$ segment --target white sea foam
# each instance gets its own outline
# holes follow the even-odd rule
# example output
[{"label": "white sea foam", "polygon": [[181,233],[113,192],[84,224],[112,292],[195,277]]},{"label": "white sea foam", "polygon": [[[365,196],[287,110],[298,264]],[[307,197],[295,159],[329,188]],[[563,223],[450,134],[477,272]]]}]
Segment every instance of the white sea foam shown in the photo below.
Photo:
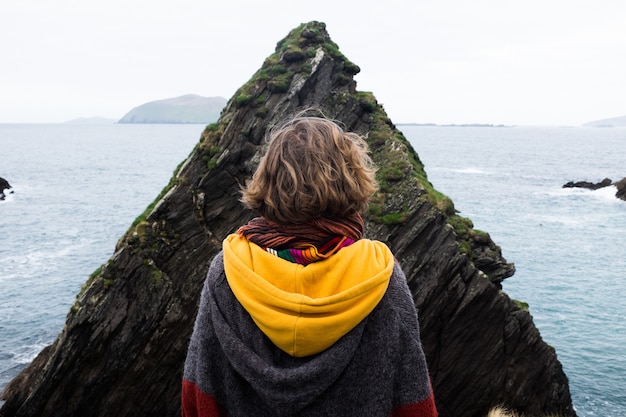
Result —
[{"label": "white sea foam", "polygon": [[559,197],[568,197],[585,198],[599,200],[604,200],[611,203],[619,203],[621,200],[616,197],[617,189],[614,185],[611,185],[594,190],[577,187],[573,187],[545,189],[537,192],[537,194],[541,194]]},{"label": "white sea foam", "polygon": [[0,200],[0,209],[3,207],[1,206],[5,204],[9,204],[13,203],[15,196],[14,189],[10,189],[12,190],[5,190],[4,193],[5,197],[4,200]]},{"label": "white sea foam", "polygon": [[593,191],[591,195],[594,197],[607,200],[611,202],[621,202],[616,196],[617,191],[617,187],[613,185],[610,186],[604,187]]},{"label": "white sea foam", "polygon": [[18,348],[11,352],[11,361],[16,364],[27,364],[31,362],[49,343],[39,342],[38,343],[19,346]]},{"label": "white sea foam", "polygon": [[484,175],[490,174],[490,172],[486,170],[476,167],[465,167],[467,168],[462,168],[450,169],[450,171],[457,172],[463,174]]}]

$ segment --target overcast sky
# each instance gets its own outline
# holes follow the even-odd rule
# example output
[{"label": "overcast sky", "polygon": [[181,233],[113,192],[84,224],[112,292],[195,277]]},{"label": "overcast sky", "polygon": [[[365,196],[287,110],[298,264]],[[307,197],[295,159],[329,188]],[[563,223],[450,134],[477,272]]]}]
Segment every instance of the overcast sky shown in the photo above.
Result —
[{"label": "overcast sky", "polygon": [[579,125],[588,121],[626,115],[626,1],[622,0],[431,1],[408,0],[314,1],[273,0],[269,3],[250,0],[100,0],[3,0],[0,6],[0,123],[61,122],[80,117],[98,116],[119,119],[132,108],[146,102],[188,94],[229,98],[246,82],[274,50],[276,43],[301,23],[316,20],[325,22],[330,36],[347,58],[362,68],[356,78],[358,90],[372,92],[395,123],[482,123],[528,125]]}]

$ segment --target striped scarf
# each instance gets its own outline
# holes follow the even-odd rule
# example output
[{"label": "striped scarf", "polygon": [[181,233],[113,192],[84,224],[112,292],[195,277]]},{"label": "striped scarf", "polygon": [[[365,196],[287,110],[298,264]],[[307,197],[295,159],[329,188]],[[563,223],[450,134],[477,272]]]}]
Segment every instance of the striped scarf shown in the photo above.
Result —
[{"label": "striped scarf", "polygon": [[364,227],[363,219],[357,214],[349,217],[340,219],[334,218],[320,218],[314,219],[307,223],[286,225],[275,223],[263,217],[254,218],[247,224],[239,228],[238,233],[268,252],[294,263],[305,265],[328,258],[343,248],[362,238]]}]

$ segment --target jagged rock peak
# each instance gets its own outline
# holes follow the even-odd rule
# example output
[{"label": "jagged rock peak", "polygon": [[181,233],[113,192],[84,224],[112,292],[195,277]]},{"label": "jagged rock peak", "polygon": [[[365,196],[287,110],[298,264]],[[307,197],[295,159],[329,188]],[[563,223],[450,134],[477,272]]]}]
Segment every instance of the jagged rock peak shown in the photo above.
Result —
[{"label": "jagged rock peak", "polygon": [[258,72],[230,99],[217,122],[206,127],[194,149],[161,193],[118,242],[113,257],[89,277],[70,312],[60,336],[8,385],[1,397],[7,402],[0,410],[0,416],[179,416],[182,368],[203,282],[211,259],[220,250],[223,239],[256,214],[240,206],[240,186],[250,178],[260,159],[267,130],[303,108],[316,107],[348,129],[366,137],[378,169],[380,188],[365,216],[367,236],[388,243],[402,266],[419,312],[423,343],[441,416],[471,417],[485,415],[490,407],[500,403],[530,416],[557,413],[565,417],[574,416],[567,379],[553,349],[544,343],[528,312],[518,306],[492,282],[514,273],[487,233],[474,231],[470,220],[457,216],[451,200],[437,192],[428,180],[419,157],[370,92],[358,92],[353,77],[359,68],[346,59],[329,37],[322,22],[308,22],[293,30],[277,47]]}]

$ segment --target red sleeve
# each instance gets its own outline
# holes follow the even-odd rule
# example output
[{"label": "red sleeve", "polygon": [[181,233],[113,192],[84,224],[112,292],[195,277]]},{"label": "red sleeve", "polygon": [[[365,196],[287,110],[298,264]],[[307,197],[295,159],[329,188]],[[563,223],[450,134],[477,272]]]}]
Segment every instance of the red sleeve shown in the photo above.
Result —
[{"label": "red sleeve", "polygon": [[438,413],[435,402],[432,386],[432,382],[429,377],[430,396],[429,397],[418,402],[394,407],[390,417],[437,417]]},{"label": "red sleeve", "polygon": [[391,417],[437,417],[438,415],[435,404],[434,400],[434,396],[431,394],[428,398],[416,403],[408,404],[395,407],[392,411]]},{"label": "red sleeve", "polygon": [[195,384],[183,379],[182,388],[182,406],[181,408],[183,417],[227,417],[227,413],[225,409],[218,404],[214,396],[203,393]]}]

